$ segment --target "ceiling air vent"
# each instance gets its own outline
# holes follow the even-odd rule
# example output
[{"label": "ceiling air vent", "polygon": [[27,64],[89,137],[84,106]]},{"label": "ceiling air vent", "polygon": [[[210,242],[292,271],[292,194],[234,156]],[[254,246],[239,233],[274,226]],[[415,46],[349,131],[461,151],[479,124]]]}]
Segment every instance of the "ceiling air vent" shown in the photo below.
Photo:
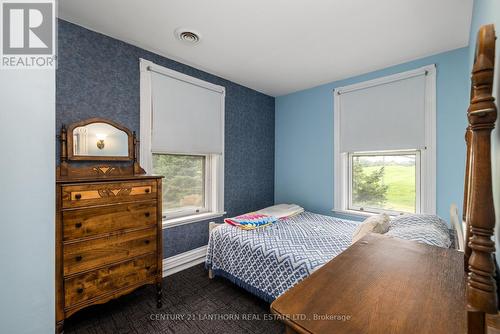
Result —
[{"label": "ceiling air vent", "polygon": [[193,45],[199,43],[200,39],[201,39],[200,35],[192,30],[186,29],[177,29],[175,32],[176,37],[181,41],[187,44],[189,44]]}]

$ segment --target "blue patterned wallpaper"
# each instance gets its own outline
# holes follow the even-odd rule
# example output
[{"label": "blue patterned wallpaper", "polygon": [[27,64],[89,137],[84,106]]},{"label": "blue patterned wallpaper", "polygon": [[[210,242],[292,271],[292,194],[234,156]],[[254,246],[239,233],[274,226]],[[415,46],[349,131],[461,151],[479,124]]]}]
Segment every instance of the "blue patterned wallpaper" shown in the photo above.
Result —
[{"label": "blue patterned wallpaper", "polygon": [[[56,128],[60,129],[61,125],[93,117],[101,117],[113,120],[139,133],[139,58],[144,58],[160,65],[218,85],[224,86],[226,90],[225,113],[225,209],[230,217],[274,204],[274,131],[275,127],[274,98],[202,71],[62,20],[58,20],[58,67],[56,77]],[[208,222],[200,222],[164,230],[164,257],[169,257],[208,244]]]}]

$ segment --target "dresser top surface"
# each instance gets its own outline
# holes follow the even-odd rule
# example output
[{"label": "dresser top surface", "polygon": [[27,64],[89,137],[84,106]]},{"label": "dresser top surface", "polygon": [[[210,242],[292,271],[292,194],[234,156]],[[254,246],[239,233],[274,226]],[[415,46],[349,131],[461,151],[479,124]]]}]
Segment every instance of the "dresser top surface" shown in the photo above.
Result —
[{"label": "dresser top surface", "polygon": [[359,332],[382,333],[456,333],[465,332],[465,277],[463,263],[463,254],[455,250],[441,248],[374,234],[370,234],[352,246],[275,300],[271,306],[272,312],[280,316],[288,326],[293,328],[299,333],[354,333]]},{"label": "dresser top surface", "polygon": [[55,180],[57,184],[62,184],[85,183],[108,182],[138,181],[145,180],[151,180],[160,179],[164,177],[160,175],[136,175],[134,176],[110,176],[100,177],[98,176],[90,178],[91,177],[79,178],[65,178],[59,177]]}]

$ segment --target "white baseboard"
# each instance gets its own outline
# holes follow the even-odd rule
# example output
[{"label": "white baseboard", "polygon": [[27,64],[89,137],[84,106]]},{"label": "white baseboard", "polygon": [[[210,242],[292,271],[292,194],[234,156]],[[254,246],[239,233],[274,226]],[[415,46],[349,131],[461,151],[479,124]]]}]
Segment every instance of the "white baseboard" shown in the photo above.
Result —
[{"label": "white baseboard", "polygon": [[177,255],[167,258],[163,259],[163,277],[168,276],[183,270],[201,263],[205,262],[206,255],[207,251],[207,245],[200,247]]}]

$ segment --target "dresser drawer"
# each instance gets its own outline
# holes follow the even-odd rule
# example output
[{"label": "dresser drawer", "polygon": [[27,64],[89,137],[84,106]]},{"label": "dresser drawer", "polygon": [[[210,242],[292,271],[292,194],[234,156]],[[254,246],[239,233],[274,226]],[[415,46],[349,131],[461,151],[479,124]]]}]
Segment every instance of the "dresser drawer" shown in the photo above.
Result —
[{"label": "dresser drawer", "polygon": [[70,240],[98,235],[107,233],[136,228],[152,227],[157,224],[157,206],[156,202],[143,202],[139,203],[133,203],[116,205],[84,209],[86,208],[63,211],[63,240]]},{"label": "dresser drawer", "polygon": [[101,266],[128,259],[128,258],[157,251],[157,232],[156,228],[149,229],[125,233],[125,234],[85,241],[69,243],[63,245],[64,275],[69,275]]},{"label": "dresser drawer", "polygon": [[86,206],[109,204],[142,200],[155,199],[157,195],[157,185],[155,181],[144,181],[140,182],[130,182],[108,183],[87,184],[62,186],[62,208],[72,208]]},{"label": "dresser drawer", "polygon": [[74,305],[99,296],[143,282],[156,277],[157,267],[157,259],[156,255],[150,255],[115,265],[83,274],[69,279],[64,279],[65,303],[65,309]]}]

